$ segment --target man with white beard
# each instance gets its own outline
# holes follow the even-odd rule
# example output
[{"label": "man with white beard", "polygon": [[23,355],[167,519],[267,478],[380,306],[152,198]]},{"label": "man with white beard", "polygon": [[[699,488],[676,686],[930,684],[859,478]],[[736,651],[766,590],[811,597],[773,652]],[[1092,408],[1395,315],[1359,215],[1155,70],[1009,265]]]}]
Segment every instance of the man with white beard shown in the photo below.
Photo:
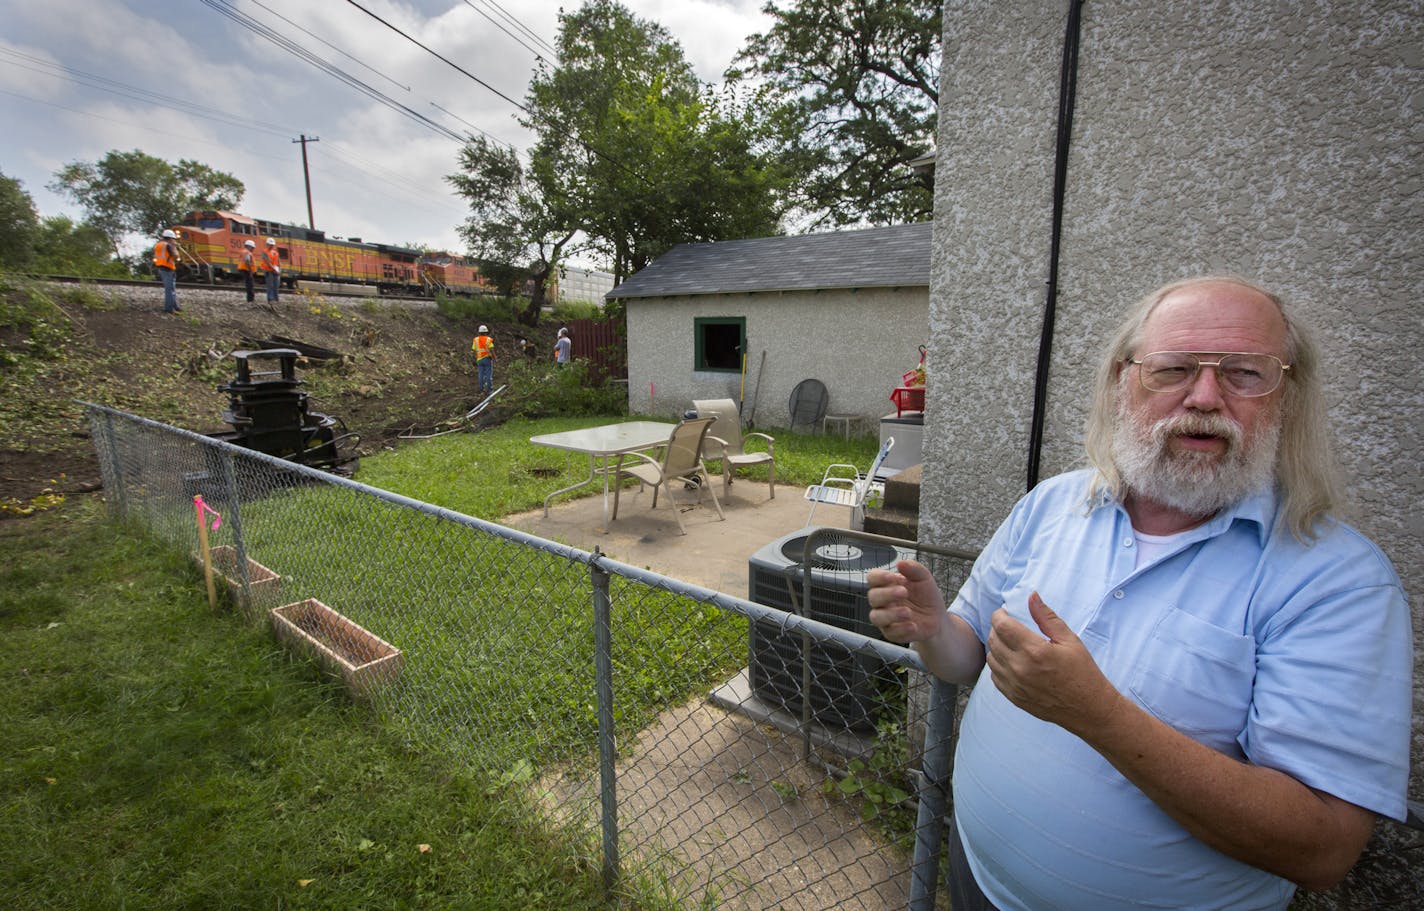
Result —
[{"label": "man with white beard", "polygon": [[1239,278],[1205,277],[1167,285],[1142,300],[1115,335],[1100,367],[1084,444],[1093,467],[1046,480],[1023,498],[991,539],[949,608],[926,568],[911,560],[869,574],[870,619],[893,641],[912,643],[931,671],[949,682],[975,685],[961,727],[954,766],[951,897],[955,911],[1154,908],[1285,909],[1297,886],[1326,889],[1346,875],[1369,839],[1376,814],[1404,819],[1410,732],[1412,644],[1408,607],[1397,575],[1378,548],[1334,515],[1338,502],[1314,345],[1275,296]]}]

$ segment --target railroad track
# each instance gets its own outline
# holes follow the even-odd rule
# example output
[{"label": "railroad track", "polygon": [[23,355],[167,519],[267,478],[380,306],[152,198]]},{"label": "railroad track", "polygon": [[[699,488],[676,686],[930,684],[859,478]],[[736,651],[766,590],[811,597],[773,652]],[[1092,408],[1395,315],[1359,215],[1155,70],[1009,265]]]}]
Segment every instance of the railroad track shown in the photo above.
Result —
[{"label": "railroad track", "polygon": [[[80,276],[27,273],[26,277],[41,281],[75,284],[88,284],[103,287],[130,287],[160,289],[160,284],[156,280],[84,277]],[[383,301],[419,303],[434,306],[432,298],[379,294],[375,296],[324,290],[319,293],[324,297],[340,297],[361,300],[378,299]],[[236,294],[245,294],[245,286],[235,283],[177,282],[176,289],[224,291]],[[298,290],[284,288],[283,293],[289,295],[302,293]],[[260,283],[257,288],[258,295],[265,293]]]}]

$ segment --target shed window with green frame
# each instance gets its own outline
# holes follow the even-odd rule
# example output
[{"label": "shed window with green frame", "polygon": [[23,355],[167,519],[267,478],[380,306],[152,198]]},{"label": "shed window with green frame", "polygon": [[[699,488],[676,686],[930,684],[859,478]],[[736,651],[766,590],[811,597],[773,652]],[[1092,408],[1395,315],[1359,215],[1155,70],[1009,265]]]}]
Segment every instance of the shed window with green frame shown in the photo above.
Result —
[{"label": "shed window with green frame", "polygon": [[694,319],[694,370],[709,371],[741,372],[741,354],[745,349],[745,317],[700,317]]}]

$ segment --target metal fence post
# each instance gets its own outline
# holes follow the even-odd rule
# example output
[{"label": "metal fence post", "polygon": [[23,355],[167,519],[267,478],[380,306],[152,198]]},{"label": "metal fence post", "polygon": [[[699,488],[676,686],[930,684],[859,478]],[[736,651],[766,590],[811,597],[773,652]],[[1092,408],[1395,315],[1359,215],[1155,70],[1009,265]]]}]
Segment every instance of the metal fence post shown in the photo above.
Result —
[{"label": "metal fence post", "polygon": [[105,451],[110,477],[107,483],[111,484],[114,497],[115,515],[120,518],[127,518],[127,507],[123,474],[122,461],[119,457],[119,439],[114,429],[112,414],[106,411],[102,413],[107,443]]},{"label": "metal fence post", "polygon": [[[596,687],[600,764],[603,852],[603,876],[605,889],[611,893],[618,883],[620,863],[619,859],[616,784],[616,752],[613,704],[613,669],[611,639],[611,600],[609,592],[610,574],[595,563],[589,564],[593,593]],[[595,557],[601,556],[600,549],[594,548]]]},{"label": "metal fence post", "polygon": [[934,908],[940,867],[939,862],[944,839],[944,821],[947,810],[953,760],[956,687],[933,676],[926,721],[925,747],[923,753],[922,772],[919,779],[918,809],[911,884],[910,911],[930,911]]},{"label": "metal fence post", "polygon": [[219,454],[222,460],[225,487],[229,494],[226,505],[229,512],[228,520],[232,526],[236,564],[236,570],[242,591],[243,602],[250,607],[252,603],[252,594],[250,588],[250,575],[239,505],[240,497],[235,468],[235,460],[231,452],[221,450]]}]

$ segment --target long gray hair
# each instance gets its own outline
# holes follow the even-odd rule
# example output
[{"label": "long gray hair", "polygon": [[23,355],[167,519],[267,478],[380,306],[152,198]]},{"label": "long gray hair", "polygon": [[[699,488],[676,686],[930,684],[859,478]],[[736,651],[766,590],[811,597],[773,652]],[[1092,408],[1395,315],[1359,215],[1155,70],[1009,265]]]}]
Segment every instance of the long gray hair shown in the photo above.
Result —
[{"label": "long gray hair", "polygon": [[1098,473],[1093,490],[1105,489],[1120,499],[1127,494],[1124,481],[1112,457],[1112,440],[1116,421],[1121,363],[1135,354],[1145,323],[1157,306],[1172,292],[1202,284],[1229,283],[1260,293],[1270,299],[1280,311],[1286,327],[1286,361],[1292,366],[1285,376],[1280,418],[1281,432],[1275,479],[1282,502],[1282,521],[1298,539],[1308,542],[1315,538],[1318,524],[1340,508],[1338,470],[1330,444],[1327,411],[1320,381],[1318,350],[1308,330],[1290,317],[1280,297],[1243,278],[1232,276],[1202,276],[1170,283],[1149,294],[1134,305],[1108,345],[1096,374],[1093,401],[1085,427],[1085,446],[1089,460]]}]

